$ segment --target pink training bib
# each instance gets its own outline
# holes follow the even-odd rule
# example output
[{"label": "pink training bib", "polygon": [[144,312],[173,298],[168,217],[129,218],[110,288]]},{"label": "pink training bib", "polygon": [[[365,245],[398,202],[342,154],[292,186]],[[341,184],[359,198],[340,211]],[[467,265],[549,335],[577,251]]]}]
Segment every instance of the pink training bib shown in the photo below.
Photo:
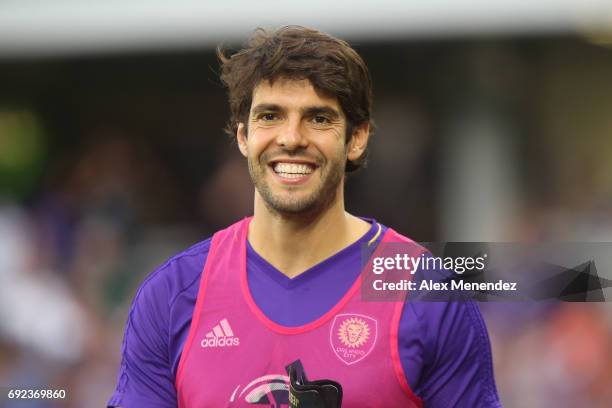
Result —
[{"label": "pink training bib", "polygon": [[[397,336],[402,306],[402,302],[363,302],[359,300],[360,276],[341,300],[329,311],[317,320],[299,327],[288,327],[280,325],[267,318],[255,303],[249,291],[246,270],[246,246],[249,217],[214,235],[202,276],[189,334],[183,350],[177,373],[176,384],[179,407],[184,408],[265,406],[270,407],[288,407],[288,378],[285,372],[285,366],[298,359],[302,361],[309,379],[331,379],[339,382],[344,390],[343,408],[364,407],[422,407],[422,401],[413,394],[404,376],[399,357]],[[406,238],[389,229],[383,238],[383,242],[410,242]]]}]

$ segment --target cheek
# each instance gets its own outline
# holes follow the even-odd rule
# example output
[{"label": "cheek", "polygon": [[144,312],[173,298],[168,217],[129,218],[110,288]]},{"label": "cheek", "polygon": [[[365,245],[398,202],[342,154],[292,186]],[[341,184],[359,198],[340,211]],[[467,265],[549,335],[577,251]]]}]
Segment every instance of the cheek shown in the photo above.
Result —
[{"label": "cheek", "polygon": [[267,141],[268,139],[266,133],[263,129],[252,129],[247,140],[248,153],[253,156],[259,155],[266,147],[269,143]]},{"label": "cheek", "polygon": [[347,146],[345,134],[342,130],[335,130],[333,135],[334,137],[335,145],[338,153],[336,154],[346,156],[346,155],[348,151],[348,144]]},{"label": "cheek", "polygon": [[348,152],[346,145],[342,142],[340,142],[334,145],[334,157],[338,162],[342,162],[343,163],[346,161]]},{"label": "cheek", "polygon": [[326,156],[335,157],[346,154],[347,150],[344,135],[341,131],[335,129],[311,135],[311,140],[321,152],[324,152]]}]

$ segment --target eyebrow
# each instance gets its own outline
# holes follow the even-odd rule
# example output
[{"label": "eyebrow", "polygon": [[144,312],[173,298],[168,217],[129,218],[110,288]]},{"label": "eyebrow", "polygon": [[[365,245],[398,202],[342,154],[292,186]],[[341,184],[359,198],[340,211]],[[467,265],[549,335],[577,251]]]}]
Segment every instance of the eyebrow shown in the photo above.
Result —
[{"label": "eyebrow", "polygon": [[256,115],[260,113],[265,112],[274,111],[272,112],[282,111],[282,109],[279,105],[273,104],[267,104],[263,103],[265,104],[259,104],[252,108],[251,113],[251,114]]},{"label": "eyebrow", "polygon": [[310,107],[307,107],[301,110],[301,113],[306,116],[313,116],[323,114],[327,116],[332,120],[336,120],[340,118],[340,114],[337,110],[327,106],[314,106]]},{"label": "eyebrow", "polygon": [[[340,118],[340,113],[335,109],[328,106],[308,106],[300,109],[300,114],[307,116],[313,116],[319,114],[324,114],[328,116],[333,120]],[[256,115],[265,112],[283,112],[285,109],[280,106],[281,105],[264,103],[254,106],[251,112],[252,115]]]}]

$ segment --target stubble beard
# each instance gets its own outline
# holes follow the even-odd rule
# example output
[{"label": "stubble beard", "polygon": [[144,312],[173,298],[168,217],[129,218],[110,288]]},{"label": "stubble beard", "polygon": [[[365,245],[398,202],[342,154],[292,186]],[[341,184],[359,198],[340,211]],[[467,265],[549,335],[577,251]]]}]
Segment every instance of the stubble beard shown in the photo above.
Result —
[{"label": "stubble beard", "polygon": [[343,179],[345,162],[337,159],[320,163],[318,168],[319,174],[318,184],[308,195],[297,197],[291,193],[292,188],[297,190],[301,187],[288,187],[284,193],[275,193],[266,179],[267,164],[264,160],[260,162],[248,157],[249,174],[256,189],[269,211],[276,214],[287,217],[303,216],[310,218],[322,213],[332,205],[337,198],[339,185]]}]

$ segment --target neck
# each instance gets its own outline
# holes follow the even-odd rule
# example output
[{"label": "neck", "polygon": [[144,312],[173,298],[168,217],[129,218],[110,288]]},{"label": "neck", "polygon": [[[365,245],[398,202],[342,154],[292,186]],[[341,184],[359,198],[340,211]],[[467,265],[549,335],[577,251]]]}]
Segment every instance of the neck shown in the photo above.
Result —
[{"label": "neck", "polygon": [[281,214],[267,207],[256,191],[255,196],[254,216],[249,226],[248,238],[251,245],[256,252],[288,277],[294,277],[331,256],[356,241],[368,231],[370,225],[366,222],[345,212],[343,196],[341,190],[335,200],[325,210],[318,213],[306,214]]}]

